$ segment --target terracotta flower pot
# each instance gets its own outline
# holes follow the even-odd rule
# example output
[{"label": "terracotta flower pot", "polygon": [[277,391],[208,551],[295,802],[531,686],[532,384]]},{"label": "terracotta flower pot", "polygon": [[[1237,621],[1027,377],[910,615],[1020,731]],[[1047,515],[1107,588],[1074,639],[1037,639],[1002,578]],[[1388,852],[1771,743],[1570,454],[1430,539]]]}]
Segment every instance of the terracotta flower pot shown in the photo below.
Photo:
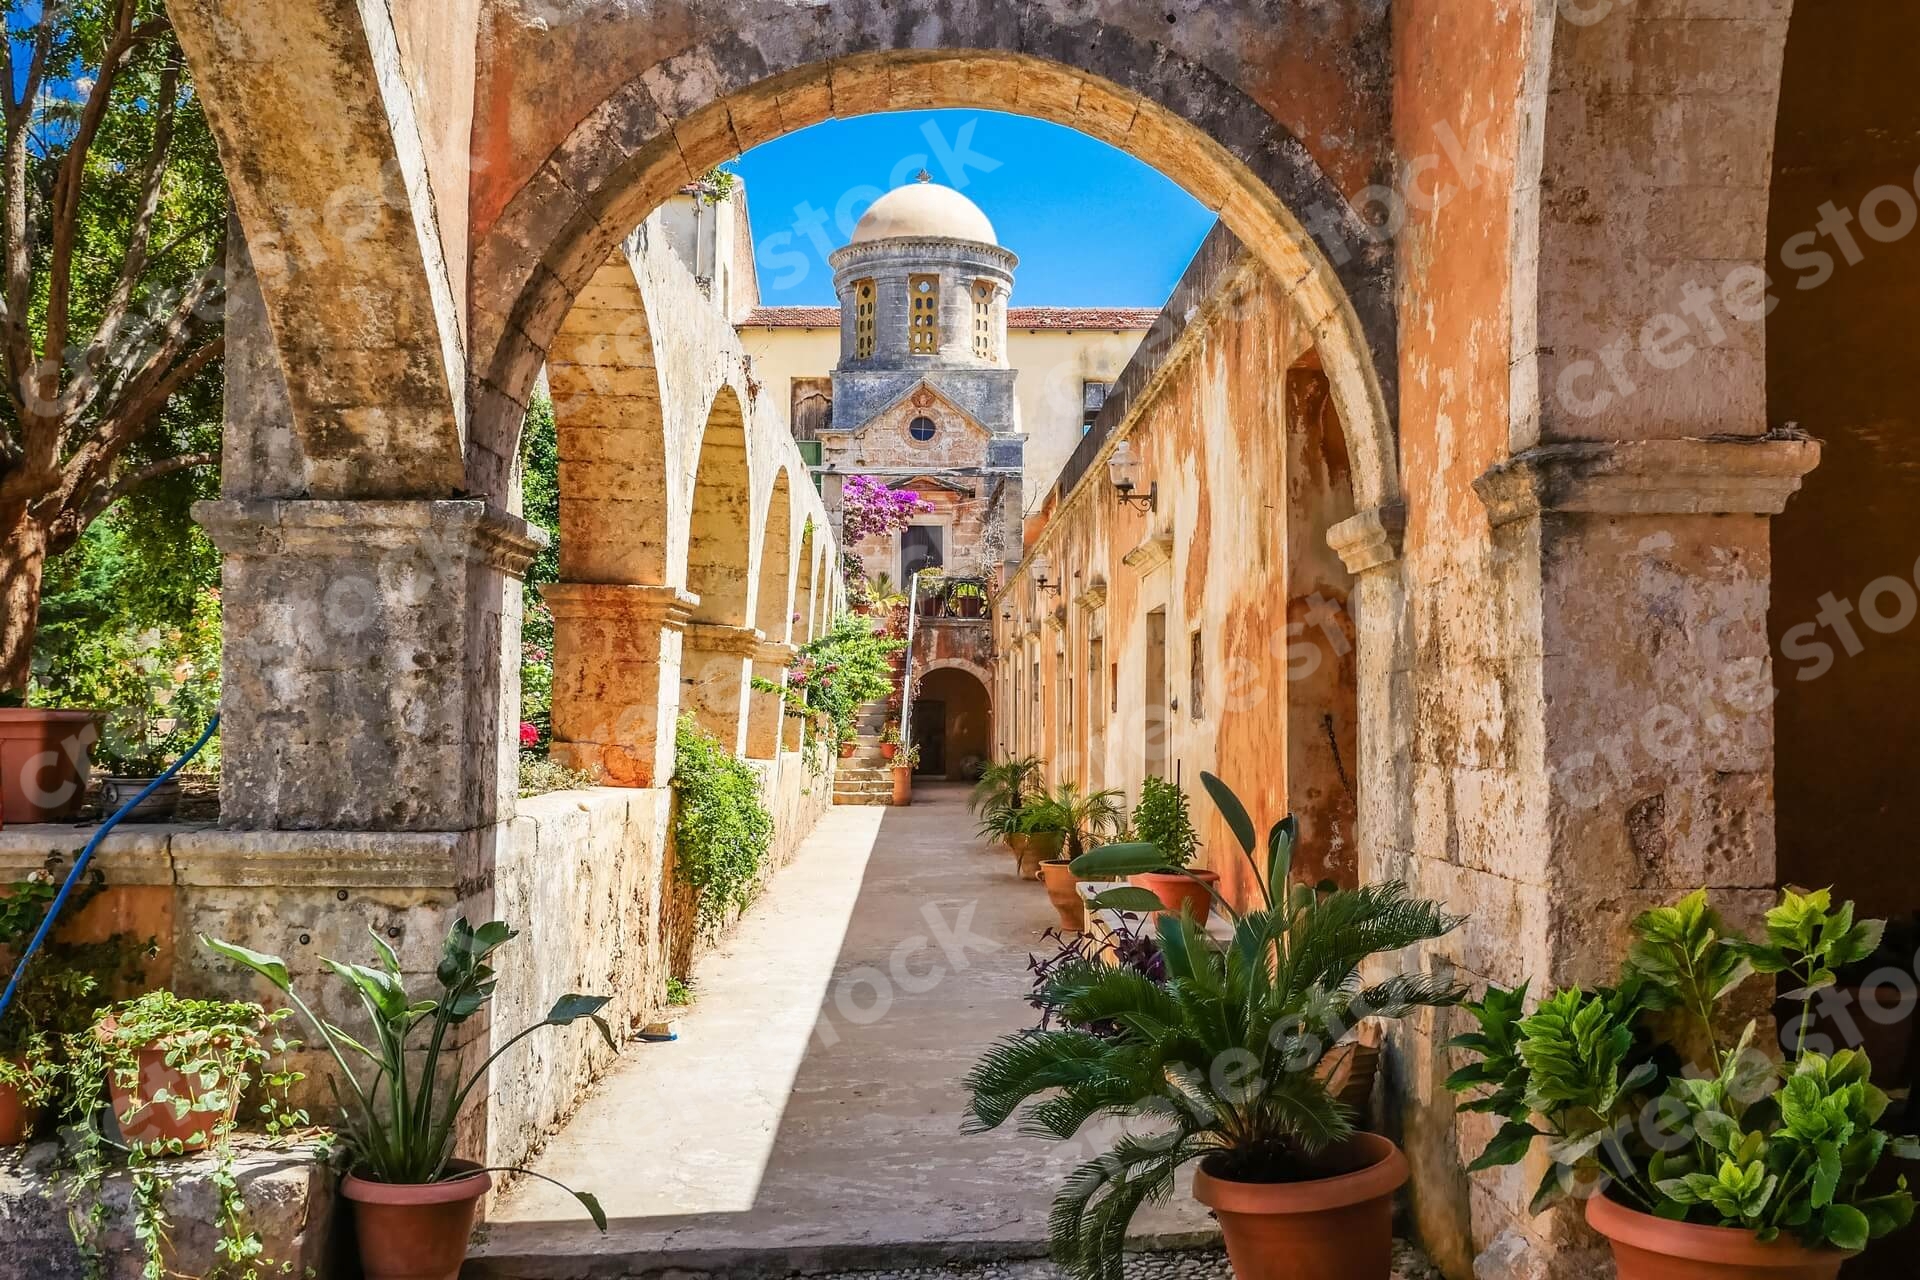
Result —
[{"label": "terracotta flower pot", "polygon": [[1049,898],[1059,917],[1061,929],[1075,932],[1085,932],[1085,902],[1078,890],[1079,878],[1072,872],[1070,863],[1064,859],[1051,859],[1040,863],[1040,874]]},{"label": "terracotta flower pot", "polygon": [[879,747],[880,753],[883,760],[892,761],[899,751],[899,744],[882,742]]},{"label": "terracotta flower pot", "polygon": [[1388,1280],[1392,1270],[1392,1198],[1410,1175],[1406,1158],[1392,1142],[1375,1134],[1360,1133],[1325,1155],[1329,1168],[1347,1170],[1330,1176],[1294,1182],[1256,1183],[1234,1181],[1209,1173],[1207,1160],[1195,1174],[1192,1194],[1218,1217],[1235,1280]]},{"label": "terracotta flower pot", "polygon": [[1201,869],[1193,869],[1185,873],[1149,872],[1129,876],[1129,884],[1148,890],[1160,898],[1165,910],[1177,914],[1185,907],[1190,910],[1196,923],[1204,925],[1210,912],[1212,897],[1205,885],[1217,884],[1217,873]]},{"label": "terracotta flower pot", "polygon": [[35,708],[0,708],[0,822],[19,824],[58,821],[71,817],[85,797],[91,746],[98,736],[98,716],[90,711]]},{"label": "terracotta flower pot", "polygon": [[895,765],[892,770],[892,804],[896,806],[911,805],[912,781],[912,766]]},{"label": "terracotta flower pot", "polygon": [[469,1164],[453,1163],[462,1175],[436,1183],[412,1185],[388,1184],[350,1174],[343,1180],[342,1194],[354,1204],[354,1226],[365,1280],[456,1280],[466,1257],[479,1201],[491,1188],[491,1176]]},{"label": "terracotta flower pot", "polygon": [[[32,1126],[35,1111],[28,1107],[17,1089],[10,1085],[0,1083],[0,1148],[17,1145],[24,1141]],[[25,1064],[18,1059],[11,1059],[16,1068]]]},{"label": "terracotta flower pot", "polygon": [[1046,860],[1058,858],[1066,836],[1060,832],[1037,833],[1008,835],[1005,839],[1008,848],[1016,860],[1015,876],[1023,880],[1034,880],[1039,877],[1041,864]]},{"label": "terracotta flower pot", "polygon": [[1608,1239],[1616,1264],[1618,1280],[1834,1280],[1851,1253],[1828,1249],[1809,1249],[1787,1236],[1763,1243],[1750,1232],[1734,1228],[1704,1226],[1664,1220],[1620,1204],[1601,1194],[1587,1200],[1585,1214],[1588,1224]]},{"label": "terracotta flower pot", "polygon": [[838,755],[840,759],[851,759],[855,754],[857,750],[857,742],[847,742],[841,744],[838,748]]},{"label": "terracotta flower pot", "polygon": [[[108,1071],[108,1086],[113,1113],[127,1142],[145,1146],[179,1140],[187,1150],[205,1149],[217,1128],[232,1122],[239,1102],[238,1094],[224,1078],[218,1079],[210,1089],[199,1075],[188,1076],[167,1063],[167,1046],[158,1043],[135,1051],[136,1089],[128,1089],[117,1071]],[[224,1106],[216,1110],[192,1107],[182,1116],[177,1115],[170,1099],[184,1096],[197,1104],[210,1093],[224,1094]],[[115,1025],[109,1018],[94,1029],[103,1040],[111,1035]],[[163,1091],[168,1100],[153,1101]]]}]

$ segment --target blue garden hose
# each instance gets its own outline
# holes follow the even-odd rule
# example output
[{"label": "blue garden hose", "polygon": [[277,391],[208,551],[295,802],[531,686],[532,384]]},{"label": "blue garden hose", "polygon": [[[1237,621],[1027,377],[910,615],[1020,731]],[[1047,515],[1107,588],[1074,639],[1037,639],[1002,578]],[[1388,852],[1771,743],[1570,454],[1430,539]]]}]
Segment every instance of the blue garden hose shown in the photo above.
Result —
[{"label": "blue garden hose", "polygon": [[120,808],[100,826],[86,844],[48,908],[33,937],[21,956],[0,1000],[0,1018],[4,1016],[32,959],[45,940],[101,841],[130,812],[196,756],[204,747],[217,729],[219,718],[217,713],[211,719],[198,740],[188,751]]}]

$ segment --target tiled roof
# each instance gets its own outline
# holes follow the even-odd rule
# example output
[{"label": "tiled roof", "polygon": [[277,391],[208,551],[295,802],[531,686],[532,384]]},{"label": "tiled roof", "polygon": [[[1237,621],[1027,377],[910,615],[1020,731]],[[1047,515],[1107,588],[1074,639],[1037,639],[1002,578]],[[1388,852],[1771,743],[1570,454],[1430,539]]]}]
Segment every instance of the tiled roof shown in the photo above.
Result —
[{"label": "tiled roof", "polygon": [[[1146,330],[1159,314],[1159,309],[1133,308],[1037,306],[1008,308],[1008,329],[1045,330]],[[761,306],[753,309],[739,322],[741,327],[797,327],[836,328],[840,322],[839,308],[830,306]]]}]

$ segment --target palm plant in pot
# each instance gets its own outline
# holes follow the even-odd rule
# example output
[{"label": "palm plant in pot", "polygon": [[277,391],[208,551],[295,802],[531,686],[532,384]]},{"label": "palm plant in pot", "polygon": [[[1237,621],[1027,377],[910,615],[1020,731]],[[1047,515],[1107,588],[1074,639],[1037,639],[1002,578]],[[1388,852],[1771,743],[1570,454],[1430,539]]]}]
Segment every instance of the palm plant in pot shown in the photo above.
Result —
[{"label": "palm plant in pot", "polygon": [[[415,999],[406,991],[396,953],[377,933],[372,935],[378,961],[374,966],[322,961],[356,996],[374,1032],[368,1046],[323,1019],[294,991],[287,965],[279,958],[201,935],[203,946],[254,971],[287,997],[332,1058],[337,1072],[329,1079],[338,1107],[339,1134],[348,1169],[342,1192],[355,1205],[355,1231],[367,1280],[455,1280],[465,1258],[478,1200],[491,1188],[490,1170],[455,1158],[456,1120],[472,1093],[489,1079],[491,1065],[516,1044],[541,1029],[591,1020],[611,1049],[617,1046],[599,1011],[608,997],[568,994],[558,1000],[544,1019],[508,1038],[471,1072],[463,1069],[448,1037],[489,1003],[497,981],[489,958],[516,933],[498,920],[475,928],[461,917],[448,933],[435,974],[441,989],[435,998]],[[566,1187],[602,1231],[606,1229],[605,1213],[592,1195]],[[349,1057],[370,1063],[371,1071],[354,1071]]]},{"label": "palm plant in pot", "polygon": [[[984,767],[968,800],[969,811],[985,819],[1008,812],[1017,812],[1027,801],[1044,792],[1043,765],[1038,756],[1028,755],[990,763]],[[1000,830],[988,831],[983,820],[983,834],[1000,835]],[[1012,823],[1002,818],[998,824],[1010,830]]]},{"label": "palm plant in pot", "polygon": [[1164,862],[1159,868],[1130,875],[1129,882],[1156,894],[1165,910],[1175,912],[1190,910],[1203,925],[1208,915],[1218,877],[1214,871],[1192,867],[1199,846],[1186,795],[1177,783],[1149,775],[1142,783],[1141,798],[1133,813],[1135,841],[1157,847]]},{"label": "palm plant in pot", "polygon": [[[1079,1280],[1118,1280],[1127,1227],[1141,1203],[1169,1195],[1181,1167],[1198,1161],[1192,1192],[1219,1217],[1234,1271],[1243,1280],[1387,1280],[1392,1266],[1391,1195],[1407,1178],[1407,1161],[1388,1139],[1355,1130],[1355,1112],[1333,1093],[1325,1066],[1367,1017],[1396,1018],[1418,1007],[1452,1004],[1464,994],[1449,981],[1414,972],[1362,985],[1361,963],[1446,934],[1460,921],[1393,881],[1351,890],[1290,884],[1293,823],[1275,823],[1256,862],[1253,825],[1224,788],[1233,809],[1227,814],[1253,871],[1259,906],[1235,917],[1232,941],[1216,946],[1189,914],[1160,913],[1154,922],[1164,979],[1092,958],[1059,966],[1036,997],[1052,1029],[1009,1036],[994,1045],[969,1075],[968,1130],[992,1130],[1020,1111],[1023,1130],[1058,1140],[1070,1139],[1097,1116],[1131,1121],[1108,1152],[1072,1171],[1054,1202],[1049,1230],[1054,1259]],[[1155,866],[1153,847],[1131,844],[1097,849],[1076,860],[1075,870],[1093,879]],[[1121,906],[1152,895],[1126,886],[1103,895]]]},{"label": "palm plant in pot", "polygon": [[[1636,918],[1634,942],[1617,986],[1558,990],[1527,1014],[1527,989],[1491,989],[1470,1009],[1480,1029],[1450,1042],[1471,1057],[1449,1080],[1450,1088],[1474,1095],[1462,1108],[1498,1117],[1504,1124],[1470,1170],[1516,1164],[1543,1138],[1549,1165],[1534,1202],[1536,1213],[1564,1196],[1584,1196],[1586,1221],[1610,1241],[1621,1280],[1831,1280],[1852,1253],[1912,1220],[1914,1204],[1902,1181],[1888,1194],[1868,1194],[1868,1181],[1889,1151],[1913,1159],[1920,1149],[1877,1128],[1888,1096],[1870,1083],[1871,1063],[1857,1050],[1816,1053],[1806,1044],[1806,1012],[1837,971],[1873,952],[1881,937],[1880,921],[1856,921],[1851,902],[1834,908],[1829,891],[1787,892],[1766,915],[1764,942],[1732,934],[1701,891]],[[1725,1024],[1735,990],[1755,974],[1786,974],[1797,987],[1803,1016],[1789,1023],[1781,1058],[1758,1051],[1756,1022],[1730,1037]]]}]

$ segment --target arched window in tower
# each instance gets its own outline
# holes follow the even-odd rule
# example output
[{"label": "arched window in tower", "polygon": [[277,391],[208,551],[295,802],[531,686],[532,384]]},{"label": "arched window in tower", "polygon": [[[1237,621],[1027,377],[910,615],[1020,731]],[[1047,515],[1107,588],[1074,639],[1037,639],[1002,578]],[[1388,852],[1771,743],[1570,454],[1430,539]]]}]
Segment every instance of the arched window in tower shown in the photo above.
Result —
[{"label": "arched window in tower", "polygon": [[995,328],[993,321],[993,304],[996,290],[992,280],[979,280],[974,283],[972,292],[973,312],[973,353],[976,358],[985,361],[996,360]]},{"label": "arched window in tower", "polygon": [[855,303],[855,357],[864,359],[873,356],[875,344],[875,283],[871,278],[857,280],[853,287]]},{"label": "arched window in tower", "polygon": [[939,300],[938,277],[934,275],[913,275],[909,277],[910,313],[910,351],[917,354],[936,354],[939,346],[938,304]]}]

